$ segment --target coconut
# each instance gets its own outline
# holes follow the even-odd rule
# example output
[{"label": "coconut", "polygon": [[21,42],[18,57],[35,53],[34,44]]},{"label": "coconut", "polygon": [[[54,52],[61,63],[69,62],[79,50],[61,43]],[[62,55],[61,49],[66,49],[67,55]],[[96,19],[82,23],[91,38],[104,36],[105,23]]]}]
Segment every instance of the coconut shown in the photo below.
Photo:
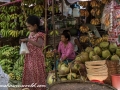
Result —
[{"label": "coconut", "polygon": [[95,47],[94,48],[95,55],[96,54],[100,56],[101,56],[101,53],[102,51],[100,47],[97,46]]},{"label": "coconut", "polygon": [[76,63],[72,63],[70,64],[71,70],[73,73],[77,73],[80,69],[80,64]]},{"label": "coconut", "polygon": [[64,81],[68,80],[66,79],[68,78],[62,78],[59,80]]},{"label": "coconut", "polygon": [[47,83],[50,85],[55,82],[55,73],[49,73],[47,79]]},{"label": "coconut", "polygon": [[92,56],[96,55],[95,54],[95,52],[94,51],[90,51],[89,54],[89,58],[92,59]]},{"label": "coconut", "polygon": [[85,50],[85,52],[89,52],[88,53],[94,49],[91,47],[87,47]]},{"label": "coconut", "polygon": [[86,62],[84,61],[89,61],[89,54],[86,52],[82,52],[81,55],[81,62],[84,63]]},{"label": "coconut", "polygon": [[97,60],[101,60],[101,59],[98,55],[94,55],[93,57],[92,55],[92,59],[93,61]]},{"label": "coconut", "polygon": [[77,55],[79,56],[76,56],[75,61],[77,62],[81,62],[82,60],[82,59],[81,55]]},{"label": "coconut", "polygon": [[100,47],[103,49],[107,49],[109,45],[109,42],[106,42],[104,41],[100,43]]},{"label": "coconut", "polygon": [[117,48],[117,44],[115,43],[110,43],[109,48],[110,52],[114,53],[115,52]]},{"label": "coconut", "polygon": [[106,50],[102,51],[102,57],[105,59],[109,58],[111,55],[110,51],[109,50]]},{"label": "coconut", "polygon": [[77,77],[76,73],[70,73],[67,75],[67,79],[70,80],[75,80]]},{"label": "coconut", "polygon": [[64,63],[61,63],[63,64],[59,67],[61,68],[58,68],[58,69],[60,75],[64,75],[69,73],[70,69],[71,68],[67,67],[69,66]]},{"label": "coconut", "polygon": [[120,48],[118,48],[116,49],[116,53],[120,58]]},{"label": "coconut", "polygon": [[111,58],[111,60],[120,60],[119,56],[117,55],[113,55]]}]

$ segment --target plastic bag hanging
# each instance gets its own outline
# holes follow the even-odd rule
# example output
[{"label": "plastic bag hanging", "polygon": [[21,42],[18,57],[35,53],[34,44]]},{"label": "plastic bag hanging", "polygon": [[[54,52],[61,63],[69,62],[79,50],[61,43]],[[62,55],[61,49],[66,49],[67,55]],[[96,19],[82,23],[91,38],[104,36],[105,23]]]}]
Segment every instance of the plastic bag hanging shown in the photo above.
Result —
[{"label": "plastic bag hanging", "polygon": [[29,51],[26,45],[27,44],[22,42],[21,45],[20,50],[20,54],[25,54],[29,53]]}]

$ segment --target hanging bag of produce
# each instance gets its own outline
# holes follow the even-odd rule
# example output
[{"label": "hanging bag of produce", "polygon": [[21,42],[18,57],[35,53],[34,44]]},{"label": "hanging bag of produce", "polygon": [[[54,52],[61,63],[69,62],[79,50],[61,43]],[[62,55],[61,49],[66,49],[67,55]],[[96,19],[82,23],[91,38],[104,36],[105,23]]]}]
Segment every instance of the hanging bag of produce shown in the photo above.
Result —
[{"label": "hanging bag of produce", "polygon": [[29,53],[29,51],[26,45],[27,44],[22,42],[21,45],[20,50],[20,54],[25,54]]}]

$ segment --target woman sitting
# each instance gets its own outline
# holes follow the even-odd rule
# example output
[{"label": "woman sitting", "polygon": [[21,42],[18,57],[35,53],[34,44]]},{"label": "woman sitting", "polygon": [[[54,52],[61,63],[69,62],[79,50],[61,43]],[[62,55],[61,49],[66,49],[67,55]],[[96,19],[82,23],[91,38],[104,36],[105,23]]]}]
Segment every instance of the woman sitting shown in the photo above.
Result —
[{"label": "woman sitting", "polygon": [[[58,53],[60,57],[60,62],[63,62],[67,64],[68,63],[75,59],[75,53],[73,45],[70,41],[70,35],[67,33],[62,33],[61,36],[61,41],[59,42],[58,49]],[[58,64],[58,63],[57,62],[57,64]]]}]

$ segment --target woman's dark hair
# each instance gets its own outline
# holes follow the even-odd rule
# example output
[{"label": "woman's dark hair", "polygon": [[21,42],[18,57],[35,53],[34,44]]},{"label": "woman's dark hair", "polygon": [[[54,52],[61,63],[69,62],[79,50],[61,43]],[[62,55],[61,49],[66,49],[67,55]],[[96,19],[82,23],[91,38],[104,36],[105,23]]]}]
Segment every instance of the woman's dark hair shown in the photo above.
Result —
[{"label": "woman's dark hair", "polygon": [[66,32],[65,32],[60,35],[66,36],[64,37],[68,39],[69,42],[70,40],[70,35]]},{"label": "woman's dark hair", "polygon": [[64,30],[63,33],[68,33],[69,32],[70,34],[70,31],[68,30]]},{"label": "woman's dark hair", "polygon": [[38,32],[45,32],[45,28],[42,26],[40,26],[40,20],[37,16],[33,15],[31,15],[27,18],[26,22],[29,24],[34,25],[36,24],[38,28],[37,31]]}]

